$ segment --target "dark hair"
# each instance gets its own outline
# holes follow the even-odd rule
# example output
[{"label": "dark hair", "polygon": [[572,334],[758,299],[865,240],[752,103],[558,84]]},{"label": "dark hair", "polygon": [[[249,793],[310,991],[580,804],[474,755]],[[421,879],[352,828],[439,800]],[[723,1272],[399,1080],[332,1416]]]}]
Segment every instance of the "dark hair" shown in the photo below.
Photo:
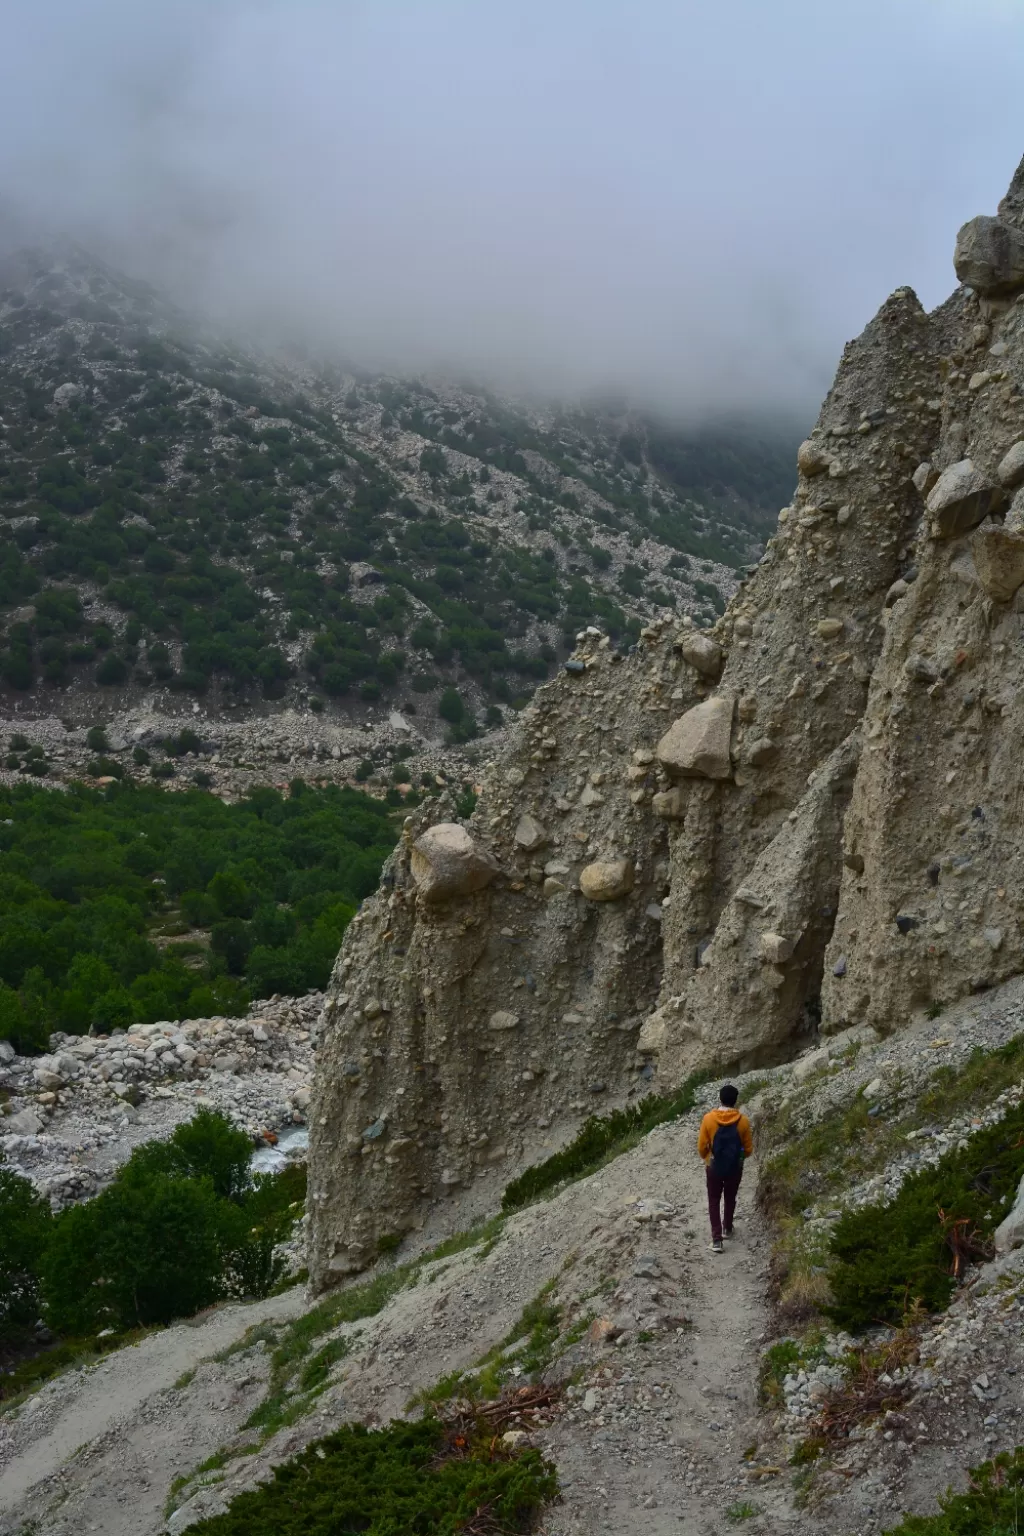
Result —
[{"label": "dark hair", "polygon": [[730,1108],[735,1107],[739,1096],[737,1088],[731,1084],[724,1084],[720,1090],[720,1100],[723,1105]]}]

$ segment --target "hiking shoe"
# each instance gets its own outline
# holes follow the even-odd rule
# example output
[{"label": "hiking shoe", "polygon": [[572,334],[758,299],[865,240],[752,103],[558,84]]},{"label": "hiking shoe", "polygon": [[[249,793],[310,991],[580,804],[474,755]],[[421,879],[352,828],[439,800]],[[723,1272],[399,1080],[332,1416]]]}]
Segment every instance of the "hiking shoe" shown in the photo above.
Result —
[{"label": "hiking shoe", "polygon": [[731,1239],[735,1236],[734,1227],[729,1227],[724,1230],[724,1239]]},{"label": "hiking shoe", "polygon": [[724,1251],[724,1244],[722,1239],[712,1240],[710,1247],[711,1252],[715,1254],[722,1254]]}]

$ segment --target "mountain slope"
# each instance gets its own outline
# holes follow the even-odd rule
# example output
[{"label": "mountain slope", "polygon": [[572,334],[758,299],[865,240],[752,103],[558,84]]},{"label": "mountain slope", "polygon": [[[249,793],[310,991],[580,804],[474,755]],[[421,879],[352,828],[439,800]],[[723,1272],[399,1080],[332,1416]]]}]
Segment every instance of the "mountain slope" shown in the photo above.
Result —
[{"label": "mountain slope", "polygon": [[432,707],[444,682],[461,686],[470,710],[449,701],[446,711],[457,736],[473,733],[473,711],[524,700],[582,626],[595,622],[624,640],[661,608],[713,619],[735,582],[734,570],[757,555],[791,480],[791,443],[784,434],[742,427],[690,434],[614,405],[592,410],[538,409],[446,383],[373,377],[268,358],[210,336],[151,290],[69,248],[19,254],[0,266],[0,596],[7,617],[0,667],[4,689],[32,714],[57,690],[87,696],[92,713],[109,713],[141,696],[207,695],[207,708],[289,698],[365,710],[382,701]]}]

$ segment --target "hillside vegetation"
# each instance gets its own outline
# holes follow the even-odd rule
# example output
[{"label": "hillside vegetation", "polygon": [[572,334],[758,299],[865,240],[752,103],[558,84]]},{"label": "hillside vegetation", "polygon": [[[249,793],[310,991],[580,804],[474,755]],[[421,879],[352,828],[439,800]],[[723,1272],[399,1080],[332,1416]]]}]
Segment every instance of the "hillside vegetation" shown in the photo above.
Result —
[{"label": "hillside vegetation", "polygon": [[149,290],[73,251],[23,254],[0,271],[0,597],[7,614],[0,677],[10,694],[41,706],[56,690],[108,689],[110,705],[141,689],[210,696],[211,704],[301,695],[364,705],[437,693],[445,682],[468,680],[495,708],[524,699],[580,626],[595,622],[622,638],[660,608],[678,607],[713,619],[738,567],[756,555],[791,487],[792,434],[735,426],[687,432],[624,410],[539,411],[469,389],[287,366],[206,336]]},{"label": "hillside vegetation", "polygon": [[76,786],[61,794],[26,784],[0,791],[0,1037],[43,1048],[53,1029],[76,1033],[162,1019],[244,1012],[251,999],[278,993],[300,994],[326,985],[343,932],[359,901],[373,890],[395,837],[389,806],[360,792],[334,786],[318,790],[297,782],[288,798],[272,788],[259,789],[235,805],[198,790],[174,792],[128,783],[97,790]]}]

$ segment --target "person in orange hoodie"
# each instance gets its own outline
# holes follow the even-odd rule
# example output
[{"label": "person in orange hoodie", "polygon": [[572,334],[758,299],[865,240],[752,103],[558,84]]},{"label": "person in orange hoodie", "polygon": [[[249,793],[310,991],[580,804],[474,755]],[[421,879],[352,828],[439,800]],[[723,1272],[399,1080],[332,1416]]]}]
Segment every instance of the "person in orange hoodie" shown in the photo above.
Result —
[{"label": "person in orange hoodie", "polygon": [[[724,1250],[723,1237],[732,1238],[736,1200],[742,1176],[744,1159],[752,1155],[753,1147],[751,1128],[747,1117],[737,1110],[738,1090],[733,1084],[724,1084],[720,1090],[720,1106],[703,1116],[698,1139],[698,1152],[705,1163],[709,1214],[712,1232],[711,1252],[721,1254]],[[724,1198],[724,1228],[722,1211]]]}]

